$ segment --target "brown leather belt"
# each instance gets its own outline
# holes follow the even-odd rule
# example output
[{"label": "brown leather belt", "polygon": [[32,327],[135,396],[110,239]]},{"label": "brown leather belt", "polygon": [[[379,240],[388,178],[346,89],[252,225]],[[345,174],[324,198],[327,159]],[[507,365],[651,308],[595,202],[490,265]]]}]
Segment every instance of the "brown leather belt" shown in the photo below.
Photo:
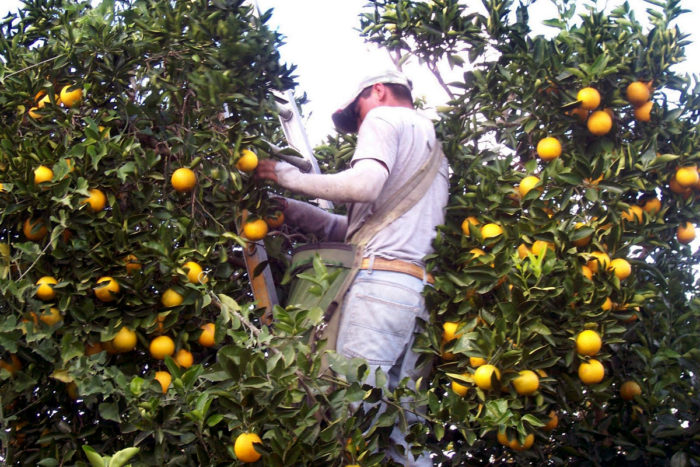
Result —
[{"label": "brown leather belt", "polygon": [[[434,282],[434,277],[429,273],[425,274],[424,268],[409,262],[398,260],[390,260],[379,257],[375,257],[372,266],[372,270],[380,270],[404,273],[423,280],[425,276],[428,283],[433,284]],[[363,258],[360,269],[366,270],[370,268],[371,263],[370,258]]]}]

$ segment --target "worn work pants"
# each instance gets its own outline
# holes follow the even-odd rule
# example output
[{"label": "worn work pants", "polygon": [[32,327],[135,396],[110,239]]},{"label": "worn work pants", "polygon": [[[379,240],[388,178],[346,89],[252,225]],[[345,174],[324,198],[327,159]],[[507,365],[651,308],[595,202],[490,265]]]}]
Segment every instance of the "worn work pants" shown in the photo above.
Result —
[{"label": "worn work pants", "polygon": [[[422,329],[418,319],[427,320],[428,316],[422,291],[425,285],[423,281],[407,274],[395,272],[361,270],[345,296],[337,343],[337,352],[348,358],[363,358],[368,362],[370,370],[368,379],[364,382],[375,385],[375,371],[379,367],[387,376],[389,390],[395,389],[403,378],[410,377],[413,382],[429,373],[430,368],[416,368],[418,354],[412,351],[415,333]],[[395,451],[387,453],[389,458],[406,466],[428,466],[433,464],[427,453],[416,459],[411,454],[401,431],[395,426],[390,437],[395,443],[404,447],[404,457]],[[409,423],[419,420],[410,413],[406,413]]]}]

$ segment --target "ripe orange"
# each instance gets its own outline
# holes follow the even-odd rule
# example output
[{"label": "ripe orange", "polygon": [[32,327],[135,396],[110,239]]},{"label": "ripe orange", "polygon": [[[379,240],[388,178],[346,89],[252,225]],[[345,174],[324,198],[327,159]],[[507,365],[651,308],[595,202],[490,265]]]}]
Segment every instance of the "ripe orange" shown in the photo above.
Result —
[{"label": "ripe orange", "polygon": [[462,223],[461,226],[462,231],[465,236],[469,237],[470,235],[469,225],[477,226],[480,224],[477,218],[473,216],[468,216],[470,217],[465,218]]},{"label": "ripe orange", "polygon": [[646,199],[642,207],[643,211],[647,213],[648,215],[653,216],[659,213],[661,209],[661,201],[655,197],[650,198]]},{"label": "ripe orange", "polygon": [[583,122],[587,119],[589,115],[589,111],[585,109],[580,107],[577,107],[567,112],[568,115],[577,117],[579,121]]},{"label": "ripe orange", "polygon": [[45,237],[48,232],[47,226],[42,219],[26,219],[23,225],[23,232],[25,236],[28,240],[36,241],[40,241]]},{"label": "ripe orange", "polygon": [[491,379],[494,372],[497,380],[500,380],[500,371],[494,366],[490,364],[486,364],[478,367],[474,373],[473,379],[477,386],[483,390],[489,390],[492,388],[492,384]]},{"label": "ripe orange", "polygon": [[159,360],[163,360],[167,356],[172,356],[175,350],[175,346],[174,342],[170,337],[166,336],[158,336],[152,340],[149,346],[149,351],[152,357]]},{"label": "ripe orange", "polygon": [[100,190],[95,188],[89,190],[89,197],[82,200],[82,204],[88,203],[88,209],[92,212],[97,212],[101,211],[105,208],[106,204],[106,197],[104,193]]},{"label": "ripe orange", "polygon": [[191,169],[187,168],[179,168],[174,171],[171,177],[171,184],[176,191],[181,192],[188,192],[192,190],[196,184],[197,179],[195,173]]},{"label": "ripe orange", "polygon": [[684,187],[679,184],[674,175],[669,181],[669,187],[672,192],[683,195],[684,198],[688,198],[692,192],[692,189],[689,187]]},{"label": "ripe orange", "polygon": [[545,137],[538,142],[536,151],[538,155],[542,160],[546,161],[550,161],[555,159],[560,156],[562,152],[562,148],[561,144],[557,138],[553,137]]},{"label": "ripe orange", "polygon": [[580,107],[587,110],[593,110],[599,106],[601,101],[601,97],[598,91],[591,87],[583,87],[577,94],[577,100],[581,102]]},{"label": "ripe orange", "polygon": [[111,343],[112,348],[117,352],[127,352],[132,350],[136,347],[137,339],[136,333],[125,326],[123,326],[118,332],[112,340]]},{"label": "ripe orange", "polygon": [[274,229],[278,228],[284,224],[284,213],[278,210],[271,215],[265,217],[265,221],[270,229]]},{"label": "ripe orange", "polygon": [[613,306],[613,303],[610,297],[606,297],[606,298],[602,305],[601,304],[601,309],[604,311],[608,311],[612,310]]},{"label": "ripe orange", "polygon": [[537,256],[542,254],[546,254],[547,249],[554,251],[554,243],[541,240],[536,240],[532,245],[532,253]]},{"label": "ripe orange", "polygon": [[510,448],[516,451],[523,451],[531,448],[534,443],[534,434],[530,433],[526,437],[525,441],[521,444],[517,437],[510,442]]},{"label": "ripe orange", "polygon": [[610,258],[606,253],[599,251],[595,251],[590,253],[591,258],[588,262],[587,265],[595,275],[599,270],[599,265],[602,270],[607,270],[609,266],[610,262]]},{"label": "ripe orange", "polygon": [[520,259],[524,259],[524,258],[528,257],[529,253],[531,252],[527,245],[523,243],[522,243],[518,246],[517,251]]},{"label": "ripe orange", "polygon": [[85,344],[85,355],[88,356],[94,355],[103,351],[104,350],[102,345],[101,342],[96,342],[92,343],[88,342],[90,343]]},{"label": "ripe orange", "polygon": [[7,371],[12,375],[13,375],[18,371],[22,369],[22,364],[18,357],[14,354],[10,354],[10,362],[0,359],[0,369],[3,369]]},{"label": "ripe orange", "polygon": [[132,254],[128,254],[125,259],[126,270],[127,274],[131,274],[142,269],[142,266],[137,257]]},{"label": "ripe orange", "polygon": [[154,378],[160,383],[162,390],[163,394],[166,394],[172,380],[172,377],[170,373],[166,371],[156,371]]},{"label": "ripe orange", "polygon": [[494,223],[487,223],[481,227],[481,235],[483,240],[491,239],[500,235],[503,233],[503,229],[498,225]]},{"label": "ripe orange", "polygon": [[240,156],[236,164],[236,168],[241,171],[246,172],[250,172],[254,171],[258,164],[258,157],[254,152],[247,149],[240,150]]},{"label": "ripe orange", "polygon": [[42,118],[42,115],[36,110],[39,110],[38,107],[34,106],[29,109],[28,114],[31,118],[36,119],[38,120]]},{"label": "ripe orange", "polygon": [[582,265],[581,268],[581,272],[583,276],[590,280],[594,279],[593,278],[593,273],[589,267],[585,265]]},{"label": "ripe orange", "polygon": [[187,271],[187,277],[189,282],[196,284],[202,283],[206,283],[208,279],[207,280],[206,274],[204,274],[201,266],[197,263],[193,261],[189,261],[184,264],[183,268]]},{"label": "ripe orange", "polygon": [[63,320],[63,318],[58,308],[52,307],[50,309],[43,312],[39,315],[38,319],[48,326],[52,326],[57,323]]},{"label": "ripe orange", "polygon": [[652,101],[649,101],[635,108],[634,113],[635,118],[639,121],[644,122],[649,122],[651,119],[651,111],[654,105]]},{"label": "ripe orange", "polygon": [[71,108],[81,100],[83,96],[83,92],[81,88],[75,88],[71,90],[72,86],[67,85],[62,88],[60,95],[60,101],[65,107]]},{"label": "ripe orange", "polygon": [[512,383],[516,391],[520,395],[531,395],[538,389],[539,385],[539,378],[535,372],[530,370],[523,370],[519,372],[519,376],[514,379]]},{"label": "ripe orange", "polygon": [[542,430],[546,431],[550,431],[554,429],[558,426],[558,421],[559,421],[557,413],[553,410],[549,412],[549,420],[546,425],[542,426]]},{"label": "ripe orange", "polygon": [[696,235],[695,230],[695,226],[689,222],[685,222],[678,226],[677,233],[677,238],[680,243],[684,244],[688,244],[694,240]]},{"label": "ripe orange", "polygon": [[626,93],[627,99],[632,105],[636,107],[641,105],[648,101],[649,101],[651,95],[649,87],[645,84],[639,81],[636,81],[629,84],[626,89]]},{"label": "ripe orange", "polygon": [[675,180],[683,187],[690,187],[697,183],[700,178],[698,172],[696,165],[692,165],[688,166],[679,167],[676,171],[675,176]]},{"label": "ripe orange", "polygon": [[640,385],[634,381],[630,380],[623,383],[620,388],[620,395],[623,399],[628,401],[633,399],[637,396],[641,395],[642,391]]},{"label": "ripe orange", "polygon": [[[461,382],[453,381],[451,383],[451,388],[453,392],[460,396],[465,396],[468,391],[468,386],[463,385]],[[467,377],[470,376],[467,372],[463,376]]]},{"label": "ripe orange", "polygon": [[255,450],[254,444],[258,443],[262,445],[262,441],[256,433],[249,432],[247,433],[241,433],[236,439],[234,445],[234,451],[237,458],[244,463],[250,463],[255,462],[261,458],[261,454]]},{"label": "ripe orange", "polygon": [[477,368],[487,363],[487,360],[481,357],[472,356],[470,357],[469,358],[470,366],[474,367],[472,368]]},{"label": "ripe orange", "polygon": [[628,210],[624,211],[620,216],[626,221],[638,223],[643,223],[643,210],[639,205],[631,205]]},{"label": "ripe orange", "polygon": [[163,294],[161,298],[161,303],[164,307],[168,308],[178,306],[182,304],[185,298],[179,293],[171,288],[168,288]]},{"label": "ripe orange", "polygon": [[[578,247],[583,247],[587,246],[590,242],[592,235],[588,235],[588,236],[580,238],[576,240],[573,240],[573,244]],[[577,222],[575,225],[575,230],[587,226],[586,224],[581,222]]]},{"label": "ripe orange", "polygon": [[211,347],[215,345],[215,323],[207,323],[201,326],[202,331],[198,339],[198,343],[204,347]]},{"label": "ripe orange", "polygon": [[610,263],[610,268],[618,279],[623,280],[627,278],[631,273],[631,266],[629,262],[625,259],[621,258],[614,258]]},{"label": "ripe orange", "polygon": [[455,322],[444,322],[443,327],[442,342],[448,342],[457,338],[461,336],[461,333],[457,335],[457,331],[461,323]]},{"label": "ripe orange", "polygon": [[45,276],[37,280],[36,284],[38,288],[36,292],[36,296],[40,299],[44,301],[49,301],[55,299],[56,293],[52,286],[58,283],[57,279],[51,276]]},{"label": "ripe orange", "polygon": [[583,330],[576,338],[576,349],[579,354],[589,356],[594,356],[599,352],[602,346],[602,340],[599,334],[592,330]]},{"label": "ripe orange", "polygon": [[535,176],[525,176],[520,182],[518,188],[519,193],[522,199],[540,182],[539,178]]},{"label": "ripe orange", "polygon": [[612,127],[613,123],[612,118],[608,112],[604,111],[594,111],[588,119],[587,124],[590,133],[597,136],[601,136],[609,133]]},{"label": "ripe orange", "polygon": [[580,364],[578,371],[579,378],[583,383],[587,385],[592,384],[596,384],[602,381],[604,377],[605,373],[605,369],[601,362],[591,358],[588,362],[584,362]]},{"label": "ripe orange", "polygon": [[120,291],[120,287],[117,281],[111,277],[107,276],[97,279],[97,286],[93,289],[96,297],[103,302],[110,302],[115,300],[116,296]]},{"label": "ripe orange", "polygon": [[243,227],[243,233],[246,238],[251,241],[257,241],[263,239],[267,235],[268,229],[267,225],[263,219],[258,219],[246,222]]},{"label": "ripe orange", "polygon": [[188,368],[192,366],[193,362],[194,362],[192,353],[185,349],[180,349],[175,356],[175,362],[180,366],[184,368]]},{"label": "ripe orange", "polygon": [[41,165],[34,170],[34,183],[38,185],[45,182],[50,182],[53,178],[53,170],[43,165]]}]

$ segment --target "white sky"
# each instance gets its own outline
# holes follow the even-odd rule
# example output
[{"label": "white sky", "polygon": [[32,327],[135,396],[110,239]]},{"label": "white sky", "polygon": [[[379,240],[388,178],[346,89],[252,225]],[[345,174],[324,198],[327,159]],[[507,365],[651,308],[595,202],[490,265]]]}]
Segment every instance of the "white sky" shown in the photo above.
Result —
[{"label": "white sky", "polygon": [[[282,57],[285,62],[297,65],[296,75],[299,85],[296,91],[297,96],[306,91],[310,101],[304,108],[306,116],[305,123],[312,147],[321,143],[327,135],[334,132],[330,116],[348,97],[358,82],[368,70],[392,66],[388,55],[369,44],[365,44],[359,34],[359,15],[368,0],[255,0],[262,11],[273,9],[270,26],[278,30],[285,38],[286,43],[281,49]],[[420,66],[415,59],[411,59],[403,68],[414,84],[414,96],[426,98],[429,105],[442,105],[447,99],[445,93],[425,67]],[[700,35],[695,28],[700,20],[700,9],[694,0],[682,0],[682,6],[692,11],[681,18],[679,25],[682,32],[689,33],[694,44],[700,43]],[[547,19],[555,16],[556,12],[549,0],[540,0],[529,8],[531,27],[542,34],[555,30],[543,26],[539,32],[536,25]],[[683,72],[700,74],[700,48],[692,45],[686,48],[687,60],[676,69]],[[650,5],[641,0],[628,0],[636,12],[636,17],[643,22],[647,16],[645,11]],[[7,12],[20,8],[20,0],[0,0],[0,17],[4,17]],[[622,0],[597,0],[601,7],[620,5]]]}]

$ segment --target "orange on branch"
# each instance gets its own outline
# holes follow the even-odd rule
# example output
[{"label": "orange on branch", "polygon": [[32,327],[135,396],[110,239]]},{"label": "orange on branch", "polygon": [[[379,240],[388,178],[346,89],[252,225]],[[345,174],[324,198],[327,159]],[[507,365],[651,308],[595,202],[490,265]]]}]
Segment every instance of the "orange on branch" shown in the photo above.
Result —
[{"label": "orange on branch", "polygon": [[587,385],[600,383],[603,379],[605,374],[605,370],[604,367],[600,361],[591,358],[588,362],[584,362],[580,364],[578,371],[578,375],[580,379],[583,383]]},{"label": "orange on branch", "polygon": [[237,459],[244,463],[250,463],[255,462],[261,458],[261,454],[255,450],[254,444],[262,444],[261,438],[255,433],[248,432],[240,434],[236,439],[234,445],[234,451]]},{"label": "orange on branch", "polygon": [[187,168],[179,168],[174,171],[171,177],[171,184],[175,190],[182,193],[186,192],[190,192],[195,187],[197,179],[195,173],[191,169]]},{"label": "orange on branch", "polygon": [[116,300],[116,294],[118,294],[120,290],[119,284],[116,280],[109,276],[105,276],[97,280],[97,286],[93,289],[96,297],[103,302],[110,302]]},{"label": "orange on branch", "polygon": [[612,128],[613,122],[612,118],[608,112],[604,111],[594,111],[589,117],[587,121],[587,127],[590,133],[597,136],[602,136],[610,132]]},{"label": "orange on branch", "polygon": [[560,156],[562,152],[562,148],[561,144],[557,138],[549,136],[542,139],[538,142],[536,151],[538,155],[542,160],[546,161],[550,161],[555,159]]},{"label": "orange on branch", "polygon": [[580,107],[587,110],[594,110],[600,105],[601,99],[600,93],[594,88],[590,87],[585,87],[578,91],[577,96],[577,100],[581,102]]}]

